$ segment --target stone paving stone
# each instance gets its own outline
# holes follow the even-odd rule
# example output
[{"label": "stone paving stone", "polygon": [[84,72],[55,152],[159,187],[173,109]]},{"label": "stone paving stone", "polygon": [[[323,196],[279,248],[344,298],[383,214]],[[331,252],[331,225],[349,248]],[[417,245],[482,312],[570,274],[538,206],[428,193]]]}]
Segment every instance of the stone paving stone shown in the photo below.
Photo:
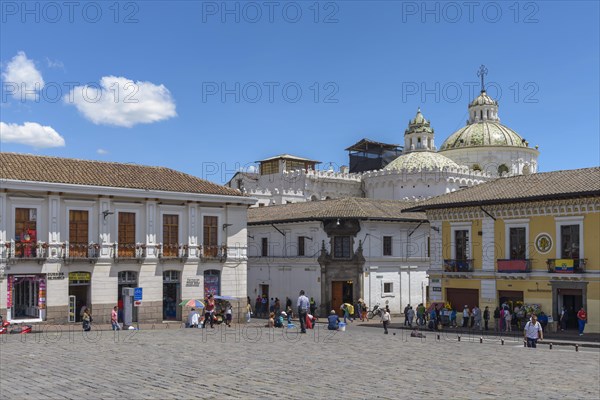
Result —
[{"label": "stone paving stone", "polygon": [[357,399],[440,398],[460,399],[505,398],[594,399],[600,398],[600,350],[582,347],[579,352],[563,346],[549,350],[547,344],[535,349],[524,349],[519,340],[507,340],[503,347],[498,340],[486,340],[480,344],[478,338],[463,337],[459,343],[453,335],[443,336],[439,342],[433,333],[422,339],[408,337],[408,331],[383,336],[381,329],[353,326],[345,332],[331,333],[321,326],[305,335],[281,329],[269,330],[258,324],[230,328],[149,330],[132,332],[93,332],[85,336],[79,331],[65,332],[59,337],[7,335],[0,340],[0,398],[56,398],[91,399],[110,398],[153,399],[221,398],[259,399],[268,398],[302,399],[339,398]]}]

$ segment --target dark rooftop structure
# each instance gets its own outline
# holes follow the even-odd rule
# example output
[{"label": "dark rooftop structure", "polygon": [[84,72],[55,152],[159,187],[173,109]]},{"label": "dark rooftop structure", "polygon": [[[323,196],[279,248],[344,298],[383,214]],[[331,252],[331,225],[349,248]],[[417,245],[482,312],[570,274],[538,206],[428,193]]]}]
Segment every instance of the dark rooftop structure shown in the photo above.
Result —
[{"label": "dark rooftop structure", "polygon": [[346,149],[349,153],[350,172],[355,173],[382,169],[388,164],[402,154],[402,147],[396,144],[389,144],[375,141],[364,138]]}]

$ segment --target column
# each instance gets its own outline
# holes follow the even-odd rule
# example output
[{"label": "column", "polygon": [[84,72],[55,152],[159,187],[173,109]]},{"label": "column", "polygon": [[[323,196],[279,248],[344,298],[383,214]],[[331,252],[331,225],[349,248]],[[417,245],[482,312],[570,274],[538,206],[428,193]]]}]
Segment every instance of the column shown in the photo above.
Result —
[{"label": "column", "polygon": [[492,218],[488,217],[484,217],[482,221],[482,271],[494,271],[495,269],[495,234],[494,235],[495,222]]},{"label": "column", "polygon": [[47,257],[52,258],[57,258],[59,255],[59,248],[61,247],[60,240],[60,225],[59,221],[60,217],[60,197],[57,195],[48,195],[48,242]]},{"label": "column", "polygon": [[188,203],[188,238],[187,243],[189,247],[189,257],[196,258],[200,256],[198,246],[198,227],[197,214],[198,214],[196,205],[192,203]]},{"label": "column", "polygon": [[99,219],[98,229],[100,250],[100,258],[111,258],[113,255],[113,243],[111,242],[110,223],[111,221],[115,221],[115,225],[118,224],[118,215],[114,214],[104,216],[104,212],[111,212],[112,205],[110,199],[101,197],[98,201]]},{"label": "column", "polygon": [[158,244],[157,239],[157,226],[159,222],[157,218],[157,201],[146,201],[146,235],[145,239],[146,251],[146,258],[156,258],[158,253],[156,246]]}]

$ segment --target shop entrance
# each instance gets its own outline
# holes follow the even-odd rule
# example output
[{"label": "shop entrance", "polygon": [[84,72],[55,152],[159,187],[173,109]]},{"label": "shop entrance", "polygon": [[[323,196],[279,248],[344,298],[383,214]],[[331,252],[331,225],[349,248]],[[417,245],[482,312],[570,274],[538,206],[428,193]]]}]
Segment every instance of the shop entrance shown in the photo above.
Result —
[{"label": "shop entrance", "polygon": [[10,309],[10,315],[8,319],[16,320],[19,319],[32,319],[43,318],[42,312],[45,308],[46,296],[46,283],[44,275],[31,275],[15,276],[13,275],[8,277],[8,305]]},{"label": "shop entrance", "polygon": [[583,297],[581,289],[558,289],[558,315],[560,315],[560,311],[564,305],[567,309],[568,313],[567,329],[578,329],[577,313],[583,304]]},{"label": "shop entrance", "polygon": [[75,322],[81,322],[82,315],[85,308],[91,305],[90,291],[91,274],[87,272],[69,272],[69,296],[75,296]]},{"label": "shop entrance", "polygon": [[[118,319],[119,317],[119,322],[123,322],[123,303],[124,297],[122,294],[122,288],[134,288],[138,286],[137,277],[137,272],[133,271],[121,271],[118,275],[118,306],[119,312]],[[138,307],[134,307],[132,303],[132,322],[138,322]],[[131,301],[133,301],[133,297],[131,297]]]},{"label": "shop entrance", "polygon": [[179,307],[180,299],[180,275],[179,271],[170,270],[163,272],[163,320],[181,320],[181,307]]},{"label": "shop entrance", "polygon": [[498,291],[499,301],[499,305],[506,304],[511,312],[513,312],[514,308],[517,304],[522,305],[524,301],[523,291]]},{"label": "shop entrance", "polygon": [[353,281],[350,280],[346,281],[331,281],[331,291],[332,297],[331,301],[332,309],[335,310],[340,316],[344,315],[341,309],[342,304],[345,303],[354,304],[353,293]]},{"label": "shop entrance", "polygon": [[479,306],[479,289],[447,288],[446,291],[446,299],[455,310],[460,313],[463,309],[466,304],[470,310],[475,306]]}]

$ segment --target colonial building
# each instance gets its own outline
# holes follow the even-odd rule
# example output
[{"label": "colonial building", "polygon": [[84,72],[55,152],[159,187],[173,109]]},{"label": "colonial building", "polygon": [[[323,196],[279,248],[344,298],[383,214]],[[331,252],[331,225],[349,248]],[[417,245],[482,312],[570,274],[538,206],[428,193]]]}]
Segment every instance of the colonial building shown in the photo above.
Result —
[{"label": "colonial building", "polygon": [[358,198],[345,198],[248,209],[248,254],[249,258],[248,277],[248,295],[254,298],[258,295],[265,295],[270,298],[278,297],[284,305],[285,297],[296,299],[300,290],[304,290],[318,303],[320,315],[325,315],[331,309],[339,310],[341,304],[345,302],[354,303],[362,297],[371,307],[377,303],[383,306],[388,303],[393,313],[399,313],[408,304],[415,305],[426,300],[428,256],[428,226],[423,213],[400,213],[412,203]]},{"label": "colonial building", "polygon": [[6,153],[0,153],[0,313],[9,320],[20,322],[73,322],[78,319],[80,308],[85,305],[92,310],[95,322],[109,321],[111,309],[120,302],[124,287],[142,288],[142,298],[133,311],[133,322],[159,322],[165,320],[181,320],[182,309],[179,305],[182,299],[201,298],[210,293],[242,298],[245,307],[246,289],[246,225],[247,209],[255,200],[244,196],[238,191],[211,183],[168,168]]},{"label": "colonial building", "polygon": [[559,171],[503,178],[427,200],[405,210],[409,212],[426,212],[431,228],[431,257],[429,297],[432,301],[447,301],[459,310],[465,305],[494,308],[504,302],[513,303],[537,304],[557,321],[563,305],[571,313],[569,321],[576,326],[576,313],[582,305],[589,313],[588,331],[600,332],[600,262],[600,167],[583,169]]}]

